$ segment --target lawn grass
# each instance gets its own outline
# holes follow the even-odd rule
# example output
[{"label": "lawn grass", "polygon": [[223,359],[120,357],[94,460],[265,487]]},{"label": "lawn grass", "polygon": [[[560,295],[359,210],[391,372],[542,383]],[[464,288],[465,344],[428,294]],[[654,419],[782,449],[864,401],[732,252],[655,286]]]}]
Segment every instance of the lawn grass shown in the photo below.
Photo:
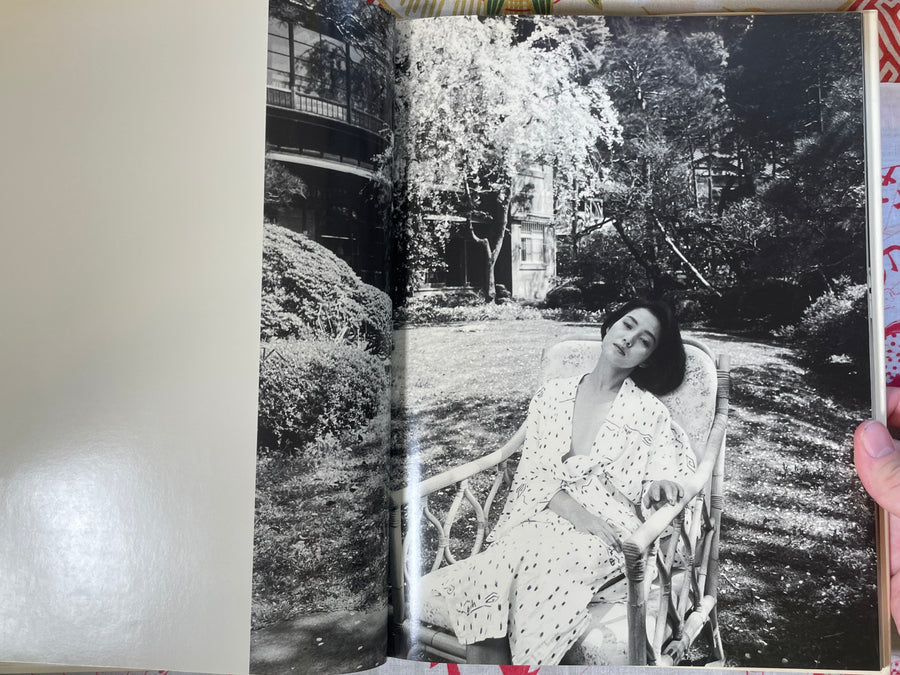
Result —
[{"label": "lawn grass", "polygon": [[[876,669],[874,536],[873,508],[854,475],[851,456],[852,429],[868,414],[868,404],[842,382],[827,389],[798,364],[791,349],[777,343],[739,335],[698,331],[694,334],[716,351],[731,355],[733,382],[726,462],[726,483],[721,552],[720,619],[728,666],[762,668]],[[409,482],[411,476],[425,477],[493,450],[507,440],[523,420],[529,399],[537,387],[540,349],[561,339],[586,335],[599,336],[599,328],[536,320],[401,329],[395,334],[394,397],[392,406],[393,480],[395,487]],[[707,656],[696,654],[698,664]]]},{"label": "lawn grass", "polygon": [[257,480],[253,583],[252,628],[257,629],[302,615],[319,612],[380,612],[386,607],[387,523],[386,440],[387,418],[383,414],[366,429],[345,439],[320,439],[306,452],[291,456],[276,452],[262,452],[257,460]]},{"label": "lawn grass", "polygon": [[[453,465],[489,452],[507,440],[522,422],[529,400],[539,385],[538,365],[543,346],[563,339],[581,336],[599,336],[599,327],[577,326],[539,319],[524,321],[495,321],[461,325],[407,328],[395,331],[395,357],[393,361],[392,446],[395,452],[392,476],[395,487],[404,483],[406,457],[415,459],[415,469],[426,476]],[[398,452],[409,445],[408,452]]]}]

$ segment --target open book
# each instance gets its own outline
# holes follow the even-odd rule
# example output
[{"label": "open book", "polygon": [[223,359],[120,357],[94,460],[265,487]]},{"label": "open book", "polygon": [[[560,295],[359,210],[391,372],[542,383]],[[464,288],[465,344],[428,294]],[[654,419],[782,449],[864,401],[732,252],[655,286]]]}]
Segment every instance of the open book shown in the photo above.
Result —
[{"label": "open book", "polygon": [[[686,18],[460,17],[401,22],[371,6],[281,1],[270,4],[266,147],[266,208],[251,672],[346,671],[373,666],[389,655],[434,661],[639,665],[710,664],[748,668],[877,670],[884,665],[884,584],[878,580],[876,545],[881,527],[853,472],[849,437],[884,382],[880,340],[869,341],[869,306],[881,306],[880,285],[880,228],[871,177],[878,175],[870,21],[856,15],[738,15]],[[637,297],[665,299],[681,321],[686,366],[671,355],[667,318],[659,308],[623,303]]]},{"label": "open book", "polygon": [[[372,6],[318,7],[285,2],[271,23],[262,3],[8,0],[0,5],[0,93],[3,98],[1,208],[3,214],[0,445],[0,670],[19,672],[114,667],[232,673],[253,672],[351,671],[376,664],[388,653],[432,661],[469,658],[465,635],[439,617],[451,592],[427,593],[431,567],[457,571],[475,544],[490,551],[525,522],[555,517],[539,555],[572,552],[558,541],[587,541],[610,559],[597,592],[564,614],[591,617],[562,660],[706,664],[747,667],[874,669],[882,664],[878,640],[886,583],[877,575],[873,510],[851,472],[849,433],[870,411],[866,376],[881,390],[881,340],[865,356],[865,232],[880,261],[878,218],[866,219],[865,204],[878,204],[876,121],[872,108],[867,18],[832,16],[633,20],[557,18],[512,23],[465,20],[401,24]],[[604,443],[601,451],[636,457],[644,436],[673,461],[615,475],[629,505],[604,525],[591,510],[556,513],[552,494],[539,514],[521,498],[542,484],[525,478],[548,470],[527,430],[567,381],[583,403],[582,376],[660,334],[654,325],[625,339],[626,316],[601,329],[622,302],[639,295],[667,297],[676,309],[686,347],[686,385],[706,381],[714,397],[643,396],[639,374],[620,384],[620,400],[587,399],[604,418],[574,414],[580,427],[557,457],[597,494],[600,461],[583,439],[607,438],[637,400],[651,409],[622,426],[636,444]],[[261,226],[265,118],[268,129],[265,225]],[[878,267],[871,267],[871,307],[881,307]],[[443,527],[459,494],[450,537],[440,536],[428,514]],[[253,572],[254,475],[257,480],[255,566]],[[696,403],[715,420],[705,435]],[[563,616],[550,603],[553,637]]]}]

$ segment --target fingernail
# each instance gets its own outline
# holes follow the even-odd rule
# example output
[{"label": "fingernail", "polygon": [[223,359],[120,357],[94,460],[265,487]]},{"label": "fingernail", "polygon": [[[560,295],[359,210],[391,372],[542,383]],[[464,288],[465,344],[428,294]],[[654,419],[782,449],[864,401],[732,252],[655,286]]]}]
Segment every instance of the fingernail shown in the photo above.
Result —
[{"label": "fingernail", "polygon": [[895,451],[894,442],[888,431],[882,424],[875,421],[870,421],[864,427],[862,433],[863,444],[866,451],[872,458],[882,458]]}]

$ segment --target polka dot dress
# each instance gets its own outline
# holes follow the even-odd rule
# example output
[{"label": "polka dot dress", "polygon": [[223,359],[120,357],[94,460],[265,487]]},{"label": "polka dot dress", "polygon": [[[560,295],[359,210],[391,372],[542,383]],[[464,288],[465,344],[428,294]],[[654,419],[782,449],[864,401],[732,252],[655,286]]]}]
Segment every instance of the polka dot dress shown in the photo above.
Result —
[{"label": "polka dot dress", "polygon": [[462,643],[469,644],[491,638],[509,637],[513,664],[556,665],[589,625],[588,604],[594,599],[605,602],[626,602],[623,554],[601,538],[575,529],[569,522],[546,507],[557,492],[565,491],[589,512],[604,519],[621,540],[636,529],[646,516],[645,491],[654,480],[684,481],[696,467],[685,433],[670,420],[667,409],[657,398],[625,380],[587,456],[569,456],[575,396],[581,377],[554,380],[536,394],[530,405],[522,455],[504,511],[490,538],[493,542],[486,551],[428,575],[421,580],[423,592],[438,595],[445,603],[447,623]]}]

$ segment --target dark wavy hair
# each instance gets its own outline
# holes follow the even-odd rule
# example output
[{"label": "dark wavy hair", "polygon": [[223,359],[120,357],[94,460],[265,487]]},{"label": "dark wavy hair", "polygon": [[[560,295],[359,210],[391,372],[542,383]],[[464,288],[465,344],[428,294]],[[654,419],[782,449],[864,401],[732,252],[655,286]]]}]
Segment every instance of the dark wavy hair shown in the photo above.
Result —
[{"label": "dark wavy hair", "polygon": [[645,309],[651,312],[659,322],[661,326],[655,348],[646,361],[632,371],[631,378],[638,386],[656,395],[661,395],[671,392],[681,384],[685,376],[686,356],[678,322],[670,305],[663,301],[652,301],[637,299],[628,302],[609,313],[605,318],[601,328],[601,333],[604,337],[611,326],[630,312],[637,309]]}]

